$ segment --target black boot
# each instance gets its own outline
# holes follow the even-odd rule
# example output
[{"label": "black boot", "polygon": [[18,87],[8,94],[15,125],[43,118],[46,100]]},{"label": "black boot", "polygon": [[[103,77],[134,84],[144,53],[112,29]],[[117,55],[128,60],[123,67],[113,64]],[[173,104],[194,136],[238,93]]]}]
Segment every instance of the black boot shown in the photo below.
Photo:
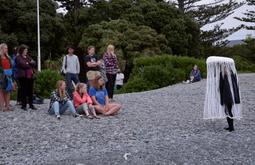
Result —
[{"label": "black boot", "polygon": [[232,119],[228,117],[227,116],[227,120],[229,127],[223,129],[230,131],[228,132],[230,132],[234,131],[233,120],[234,119]]}]

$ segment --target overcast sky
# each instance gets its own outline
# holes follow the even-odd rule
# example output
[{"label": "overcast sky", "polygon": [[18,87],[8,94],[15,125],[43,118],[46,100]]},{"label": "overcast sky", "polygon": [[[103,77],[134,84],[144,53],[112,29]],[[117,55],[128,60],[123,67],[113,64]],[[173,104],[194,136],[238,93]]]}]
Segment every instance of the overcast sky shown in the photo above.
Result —
[{"label": "overcast sky", "polygon": [[[243,13],[244,13],[248,10],[254,10],[254,6],[248,6],[246,4],[235,10],[233,14],[232,14],[222,21],[217,22],[212,24],[209,24],[203,27],[202,26],[202,30],[209,30],[213,28],[216,24],[220,24],[223,23],[222,28],[230,28],[237,27],[242,24],[255,26],[255,23],[251,24],[250,22],[250,24],[239,21],[233,18],[236,17],[240,17],[244,16]],[[234,40],[245,39],[247,36],[248,35],[255,37],[255,30],[249,30],[241,29],[227,38],[229,40]],[[215,2],[215,0],[203,0],[198,3],[208,3]],[[58,9],[57,12],[64,13],[65,13],[68,12],[63,9]],[[238,2],[242,2],[244,0],[237,0]],[[229,0],[224,0],[224,2],[229,2]]]}]

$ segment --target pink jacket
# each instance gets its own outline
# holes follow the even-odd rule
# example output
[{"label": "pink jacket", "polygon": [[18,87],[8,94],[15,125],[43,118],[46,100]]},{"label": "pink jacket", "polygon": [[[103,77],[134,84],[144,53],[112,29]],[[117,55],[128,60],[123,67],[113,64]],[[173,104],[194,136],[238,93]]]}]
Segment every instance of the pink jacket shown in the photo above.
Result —
[{"label": "pink jacket", "polygon": [[76,91],[74,92],[73,93],[73,100],[75,108],[76,108],[81,105],[81,104],[86,103],[89,105],[92,105],[92,100],[88,94],[84,94],[82,98],[79,93]]}]

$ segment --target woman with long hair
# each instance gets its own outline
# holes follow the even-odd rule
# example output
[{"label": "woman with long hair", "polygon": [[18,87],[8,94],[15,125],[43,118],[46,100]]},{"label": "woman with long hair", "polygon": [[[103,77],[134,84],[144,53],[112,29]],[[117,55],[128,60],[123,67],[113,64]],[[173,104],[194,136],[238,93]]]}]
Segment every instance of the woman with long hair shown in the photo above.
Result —
[{"label": "woman with long hair", "polygon": [[118,70],[118,64],[117,55],[115,53],[114,49],[115,49],[113,45],[108,45],[107,49],[108,50],[104,53],[103,58],[105,65],[107,79],[108,81],[106,83],[106,88],[110,99],[113,99],[114,89],[116,78],[116,77]]},{"label": "woman with long hair", "polygon": [[65,113],[64,112],[68,109],[69,109],[73,115],[73,117],[79,117],[81,116],[77,114],[75,108],[67,91],[66,90],[66,85],[65,81],[61,80],[59,80],[56,85],[56,90],[53,91],[51,95],[50,102],[50,106],[48,112],[53,115],[54,114],[56,115],[57,119],[61,120],[60,119],[60,115]]},{"label": "woman with long hair", "polygon": [[12,80],[12,64],[11,59],[8,54],[8,48],[7,44],[3,43],[1,44],[0,45],[0,106],[1,110],[5,111],[9,111],[13,109],[10,108],[10,95],[13,87]]},{"label": "woman with long hair", "polygon": [[98,75],[94,81],[93,86],[90,88],[89,93],[92,99],[93,103],[95,107],[96,112],[100,113],[106,116],[110,115],[114,115],[118,113],[122,106],[120,104],[116,103],[109,103],[109,99],[107,91],[105,87],[104,88],[105,83],[102,77]]},{"label": "woman with long hair", "polygon": [[[78,83],[76,86],[76,88],[73,94],[73,99],[74,105],[76,109],[78,114],[85,114],[87,118],[92,119],[94,118],[99,119],[99,118],[96,113],[95,110],[94,106],[91,104],[93,103],[90,96],[88,95],[87,90],[87,85],[83,83]],[[93,116],[90,115],[92,114]]]}]

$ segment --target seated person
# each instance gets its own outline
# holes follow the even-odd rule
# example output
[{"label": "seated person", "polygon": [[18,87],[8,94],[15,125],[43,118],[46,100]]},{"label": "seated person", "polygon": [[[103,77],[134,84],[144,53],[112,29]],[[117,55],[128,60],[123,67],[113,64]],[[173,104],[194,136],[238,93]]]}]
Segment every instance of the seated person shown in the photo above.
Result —
[{"label": "seated person", "polygon": [[57,83],[57,88],[56,90],[52,92],[50,100],[50,106],[48,112],[53,115],[54,114],[56,115],[57,119],[60,119],[60,114],[62,114],[68,109],[70,110],[73,115],[73,117],[80,117],[82,116],[77,114],[73,104],[66,90],[66,85],[65,81],[61,80],[60,79]]},{"label": "seated person", "polygon": [[[99,117],[97,117],[94,107],[92,104],[92,101],[90,97],[87,92],[87,88],[86,84],[82,83],[78,83],[76,86],[76,89],[74,93],[73,94],[73,99],[74,105],[76,109],[78,114],[86,114],[87,118],[92,119],[94,118],[99,119]],[[93,116],[93,118],[90,114],[89,111],[89,109]]]},{"label": "seated person", "polygon": [[100,113],[106,116],[111,115],[115,115],[121,109],[121,105],[116,103],[109,103],[109,99],[107,91],[105,87],[105,83],[102,77],[101,76],[97,76],[94,81],[93,86],[91,87],[89,91],[89,95],[91,96],[93,103],[95,107],[96,112]]},{"label": "seated person", "polygon": [[201,80],[201,75],[200,70],[199,70],[197,65],[194,65],[194,66],[191,72],[190,73],[190,79],[186,81],[183,81],[183,83],[192,83],[197,82]]}]

